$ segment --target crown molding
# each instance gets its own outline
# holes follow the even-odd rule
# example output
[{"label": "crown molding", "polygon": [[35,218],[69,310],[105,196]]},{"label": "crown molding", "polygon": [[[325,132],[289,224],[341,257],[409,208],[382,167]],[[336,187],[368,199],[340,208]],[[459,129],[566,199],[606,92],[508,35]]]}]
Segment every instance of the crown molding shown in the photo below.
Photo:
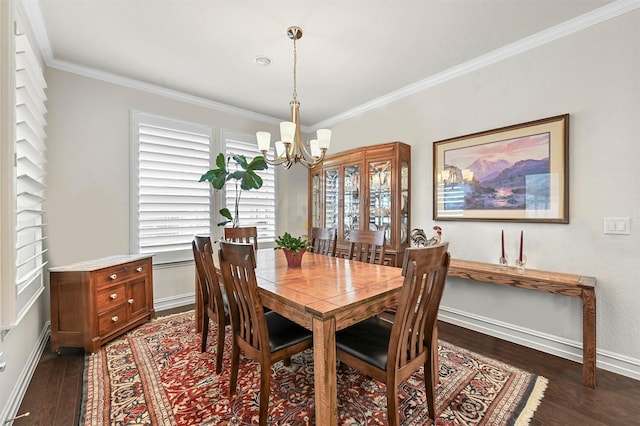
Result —
[{"label": "crown molding", "polygon": [[115,74],[55,59],[53,59],[46,63],[49,67],[118,85],[146,92],[203,107],[244,117],[271,124],[277,125],[283,120],[214,101],[175,90],[166,88]]},{"label": "crown molding", "polygon": [[505,46],[451,68],[422,80],[399,89],[318,123],[312,126],[312,131],[319,128],[327,128],[340,122],[354,117],[368,111],[373,110],[464,75],[517,55],[543,45],[640,8],[640,0],[617,0],[607,5]]},{"label": "crown molding", "polygon": [[[306,133],[329,127],[338,123],[412,95],[522,53],[640,8],[640,0],[617,0],[609,4],[540,32],[453,67],[422,80],[404,87],[310,126],[302,126],[301,130]],[[59,60],[54,58],[42,16],[38,0],[21,0],[45,62],[46,66],[170,98],[219,111],[226,112],[263,122],[276,125],[283,120],[235,107],[159,86]]]}]

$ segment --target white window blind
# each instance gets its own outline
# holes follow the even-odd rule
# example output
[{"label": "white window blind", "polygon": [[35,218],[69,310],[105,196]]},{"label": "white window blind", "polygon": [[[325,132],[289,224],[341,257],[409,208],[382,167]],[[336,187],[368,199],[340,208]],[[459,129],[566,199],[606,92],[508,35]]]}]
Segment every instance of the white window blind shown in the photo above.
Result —
[{"label": "white window blind", "polygon": [[177,121],[135,112],[132,115],[134,149],[132,155],[133,173],[132,206],[138,207],[132,215],[132,253],[154,253],[154,263],[170,263],[192,260],[191,243],[195,234],[210,235],[212,218],[211,213],[211,191],[208,186],[199,182],[201,175],[211,168],[212,129],[210,127]]},{"label": "white window blind", "polygon": [[[258,231],[258,242],[261,247],[267,247],[275,241],[275,202],[276,198],[275,183],[275,169],[272,165],[268,169],[256,172],[263,180],[263,186],[257,190],[242,191],[239,207],[239,220],[240,226],[256,226]],[[262,155],[258,149],[256,140],[254,135],[249,135],[231,131],[223,130],[222,134],[223,148],[227,156],[236,154],[245,156],[249,162],[256,156]],[[235,181],[228,181],[225,187],[225,205],[233,213],[235,202]],[[234,166],[234,162],[230,162],[230,168]]]},{"label": "white window blind", "polygon": [[27,36],[20,30],[21,25],[17,22],[15,33],[16,66],[15,83],[16,90],[15,97],[16,108],[15,113],[16,122],[15,135],[15,156],[16,178],[15,185],[16,219],[15,239],[16,289],[15,322],[18,323],[44,290],[44,282],[43,271],[46,264],[45,255],[45,242],[44,203],[46,195],[45,175],[46,134],[44,129],[47,124],[45,117],[47,110],[45,106],[46,97],[45,90],[47,86],[42,71]]}]

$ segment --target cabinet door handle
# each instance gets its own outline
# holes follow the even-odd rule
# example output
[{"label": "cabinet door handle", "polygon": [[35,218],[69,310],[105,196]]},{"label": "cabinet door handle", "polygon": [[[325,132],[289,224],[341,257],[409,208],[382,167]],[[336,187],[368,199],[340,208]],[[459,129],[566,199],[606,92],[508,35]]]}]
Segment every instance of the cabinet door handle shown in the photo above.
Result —
[{"label": "cabinet door handle", "polygon": [[111,321],[115,323],[116,322],[120,319],[119,318],[118,316],[113,316],[111,319]]},{"label": "cabinet door handle", "polygon": [[112,280],[115,280],[117,278],[117,274],[113,273],[115,274],[111,274],[109,278]]},{"label": "cabinet door handle", "polygon": [[142,272],[143,270],[142,266],[138,266],[136,269],[137,272]]},{"label": "cabinet door handle", "polygon": [[110,299],[114,300],[117,299],[118,296],[117,293],[114,293],[110,295]]},{"label": "cabinet door handle", "polygon": [[134,302],[134,299],[130,298],[132,299],[128,299],[128,303],[131,304],[135,303]]}]

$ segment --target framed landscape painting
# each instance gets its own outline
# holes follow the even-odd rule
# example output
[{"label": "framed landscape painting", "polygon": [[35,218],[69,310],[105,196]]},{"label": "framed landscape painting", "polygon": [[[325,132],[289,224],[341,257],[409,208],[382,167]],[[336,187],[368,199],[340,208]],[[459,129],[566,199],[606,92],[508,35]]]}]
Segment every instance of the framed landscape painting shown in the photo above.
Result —
[{"label": "framed landscape painting", "polygon": [[567,114],[434,142],[433,149],[433,183],[434,187],[433,214],[434,220],[465,220],[569,223],[568,164],[569,114]]}]

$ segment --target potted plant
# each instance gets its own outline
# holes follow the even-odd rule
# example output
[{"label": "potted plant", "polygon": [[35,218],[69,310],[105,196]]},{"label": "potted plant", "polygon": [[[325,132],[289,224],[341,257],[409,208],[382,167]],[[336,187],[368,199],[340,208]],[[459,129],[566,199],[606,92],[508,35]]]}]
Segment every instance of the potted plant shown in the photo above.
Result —
[{"label": "potted plant", "polygon": [[282,249],[285,255],[289,267],[300,267],[302,258],[307,249],[311,247],[311,246],[307,239],[301,236],[299,237],[293,237],[286,231],[285,234],[278,237],[275,241],[276,246],[273,250]]},{"label": "potted plant", "polygon": [[[217,168],[208,171],[200,177],[200,182],[209,181],[215,190],[219,190],[223,189],[226,183],[231,180],[235,181],[235,207],[233,216],[227,207],[222,208],[219,212],[226,220],[216,224],[220,227],[232,222],[233,227],[239,227],[239,205],[241,194],[243,190],[259,189],[263,186],[263,179],[255,172],[259,170],[264,170],[268,168],[265,158],[262,156],[257,156],[249,162],[244,155],[235,155],[229,156],[225,159],[224,154],[220,153],[216,158],[216,164]],[[229,168],[229,164],[232,159],[237,165],[236,170],[232,172]]]}]

